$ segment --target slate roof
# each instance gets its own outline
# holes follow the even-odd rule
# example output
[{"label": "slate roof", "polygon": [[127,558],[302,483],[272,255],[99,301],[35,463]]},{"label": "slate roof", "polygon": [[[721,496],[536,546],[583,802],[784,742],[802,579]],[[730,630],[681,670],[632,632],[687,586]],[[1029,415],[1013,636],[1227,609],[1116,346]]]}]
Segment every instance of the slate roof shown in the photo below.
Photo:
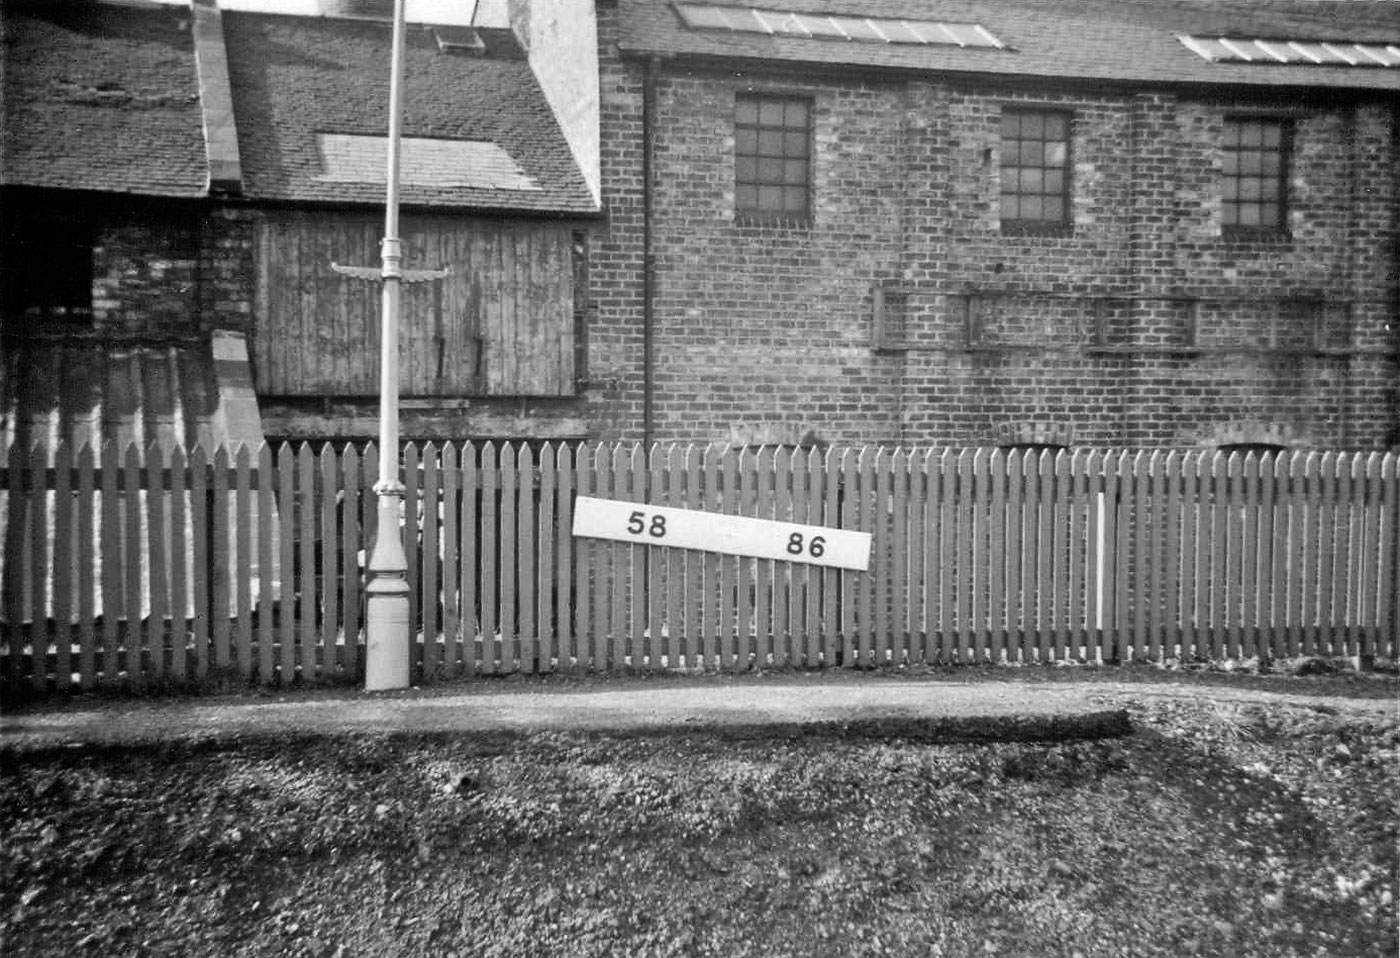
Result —
[{"label": "slate roof", "polygon": [[824,14],[981,24],[1011,49],[1004,50],[817,40],[685,28],[669,0],[620,0],[620,50],[635,53],[957,73],[993,74],[1017,77],[1097,80],[1151,83],[1400,90],[1400,69],[1382,68],[1212,63],[1189,51],[1177,36],[1344,40],[1354,42],[1400,42],[1400,3],[1395,0],[751,0],[696,0],[721,5]]},{"label": "slate roof", "polygon": [[206,194],[208,177],[189,11],[178,7],[125,5],[120,7],[55,0],[4,0],[3,93],[3,159],[0,163],[0,183],[173,196],[201,196]]},{"label": "slate roof", "polygon": [[[207,196],[209,176],[189,8],[126,0],[4,0],[2,184],[183,197]],[[318,134],[386,136],[391,28],[379,22],[224,11],[222,18],[242,164],[242,195],[249,200],[384,204],[383,166],[365,183],[325,177]],[[445,187],[404,183],[400,200],[407,206],[590,215],[598,209],[533,72],[507,30],[484,30],[487,56],[442,54],[429,28],[410,25],[407,34],[404,136],[475,141],[479,146],[458,152],[495,159],[478,175],[444,176]],[[503,176],[499,150],[507,153],[520,177]],[[506,188],[527,180],[537,189]]]},{"label": "slate roof", "polygon": [[[384,137],[388,115],[390,26],[380,22],[225,12],[223,18],[243,164],[245,195],[264,199],[383,203],[384,182],[349,183],[324,178],[317,133]],[[533,190],[403,184],[401,200],[405,204],[588,214],[598,209],[524,55],[509,59],[440,53],[430,29],[409,25],[406,34],[403,136],[496,142],[540,188]]]}]

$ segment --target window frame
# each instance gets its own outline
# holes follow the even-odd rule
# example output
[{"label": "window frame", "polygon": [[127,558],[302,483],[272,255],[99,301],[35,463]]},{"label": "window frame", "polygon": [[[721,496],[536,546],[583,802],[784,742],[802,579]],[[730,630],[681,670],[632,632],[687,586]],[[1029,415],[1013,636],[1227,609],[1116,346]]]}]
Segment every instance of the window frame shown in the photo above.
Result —
[{"label": "window frame", "polygon": [[[815,101],[812,96],[784,91],[742,90],[736,92],[734,101],[733,194],[733,220],[738,225],[776,225],[809,226],[814,218]],[[757,198],[765,188],[780,190],[780,209],[764,209]],[[782,106],[783,118],[780,124],[763,123],[764,104]],[[787,108],[799,103],[804,111],[804,120],[800,128],[787,122]],[[782,146],[777,153],[763,151],[764,133],[779,136]],[[802,210],[788,209],[785,193],[790,190],[801,190]],[[784,172],[777,176],[764,176],[760,171],[764,160],[778,163]],[[803,152],[799,155],[788,151],[791,138],[800,133]],[[786,178],[795,163],[801,163],[802,179],[795,183]],[[741,198],[747,188],[755,191],[754,206],[742,205]],[[743,119],[745,101],[754,103],[754,122]],[[752,131],[753,150],[743,149],[744,133]],[[753,164],[753,174],[749,178],[743,173],[746,160]]]},{"label": "window frame", "polygon": [[[1017,103],[1003,105],[998,118],[998,137],[997,204],[1000,232],[1005,235],[1070,235],[1073,230],[1074,111],[1068,108]],[[1006,162],[1007,144],[1004,122],[1008,114],[1023,116],[1034,115],[1043,119],[1053,116],[1061,118],[1064,124],[1064,161],[1052,167],[1044,162],[1044,146],[1060,141],[1047,139],[1043,131],[1039,141],[1017,135],[1016,143],[1039,143],[1042,149],[1042,162],[1036,166],[1019,163],[1009,168],[1019,170],[1037,170],[1043,175],[1050,170],[1062,175],[1062,188],[1059,192],[1040,191],[1033,193],[1021,192],[1019,183],[1016,191],[1009,192],[1003,188],[1003,176],[1008,167]],[[1009,195],[1024,198],[1058,198],[1063,206],[1060,219],[1007,219],[1002,213],[1002,198]]]},{"label": "window frame", "polygon": [[[1227,238],[1256,239],[1287,238],[1291,235],[1289,224],[1291,210],[1289,182],[1293,166],[1296,127],[1292,117],[1271,113],[1228,113],[1222,119],[1222,135],[1220,145],[1221,164],[1219,193],[1221,202],[1221,234]],[[1226,171],[1226,157],[1231,154],[1238,156],[1246,153],[1241,144],[1231,144],[1228,132],[1232,125],[1245,123],[1272,124],[1279,128],[1277,152],[1278,168],[1272,178],[1273,192],[1272,204],[1277,207],[1277,213],[1270,223],[1262,223],[1262,211],[1267,207],[1262,195],[1258,200],[1240,200],[1240,184],[1247,179],[1257,179],[1266,184],[1270,182],[1261,175],[1255,176],[1242,172],[1243,164],[1236,161],[1234,174]],[[1226,212],[1230,205],[1242,206],[1247,202],[1261,207],[1261,222],[1257,224],[1232,223],[1227,221]],[[1235,183],[1233,200],[1226,192],[1229,183]],[[1268,155],[1261,144],[1255,155],[1262,157]]]}]

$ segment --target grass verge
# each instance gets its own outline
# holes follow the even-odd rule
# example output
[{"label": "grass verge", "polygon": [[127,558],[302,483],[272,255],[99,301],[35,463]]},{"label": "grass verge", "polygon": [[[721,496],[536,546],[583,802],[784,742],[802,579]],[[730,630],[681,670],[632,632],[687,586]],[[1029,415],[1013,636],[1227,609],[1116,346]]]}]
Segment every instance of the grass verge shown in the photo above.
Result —
[{"label": "grass verge", "polygon": [[1395,950],[1397,723],[1303,707],[1224,704],[1206,699],[1126,700],[1135,730],[1128,736],[1069,742],[948,742],[907,727],[856,725],[635,735],[534,734],[443,737],[427,734],[0,753],[0,931],[7,955],[564,956],[1134,955],[1390,956]]}]

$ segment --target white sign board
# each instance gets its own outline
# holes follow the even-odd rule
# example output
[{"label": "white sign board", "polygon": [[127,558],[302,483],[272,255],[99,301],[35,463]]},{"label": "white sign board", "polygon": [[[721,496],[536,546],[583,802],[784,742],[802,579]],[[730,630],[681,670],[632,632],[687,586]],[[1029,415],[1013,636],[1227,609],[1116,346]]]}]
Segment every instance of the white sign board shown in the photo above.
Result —
[{"label": "white sign board", "polygon": [[868,571],[872,541],[869,533],[722,514],[579,496],[576,501],[572,535],[805,563],[861,571]]}]

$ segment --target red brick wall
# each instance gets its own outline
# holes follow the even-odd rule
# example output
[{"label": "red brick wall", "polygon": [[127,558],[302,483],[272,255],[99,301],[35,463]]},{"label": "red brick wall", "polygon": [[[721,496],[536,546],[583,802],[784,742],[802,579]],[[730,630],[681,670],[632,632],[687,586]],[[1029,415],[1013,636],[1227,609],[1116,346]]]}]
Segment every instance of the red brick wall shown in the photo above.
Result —
[{"label": "red brick wall", "polygon": [[[830,442],[986,443],[1010,422],[1068,426],[1074,444],[1197,445],[1250,439],[1369,448],[1400,444],[1394,305],[1385,301],[1396,280],[1397,143],[1394,108],[1369,100],[1297,109],[1289,240],[1241,242],[1221,237],[1218,146],[1223,113],[1271,104],[1180,95],[999,89],[966,82],[848,80],[696,70],[663,64],[657,91],[655,226],[655,439],[701,441],[810,432]],[[595,421],[604,435],[640,438],[642,408],[642,62],[619,60],[610,45],[612,10],[600,9],[603,199],[610,221],[592,251],[596,321],[590,332]],[[810,226],[754,228],[733,218],[733,105],[735,93],[751,89],[806,95],[815,102],[814,218]],[[1000,108],[1021,102],[1072,109],[1073,230],[1064,236],[1002,236],[997,211]],[[898,321],[906,350],[872,350],[872,285],[877,282],[904,286]],[[980,302],[980,343],[968,348],[963,291],[1007,294]],[[1313,349],[1312,313],[1282,297],[1312,297],[1325,304],[1321,352]],[[1091,297],[1104,297],[1104,339],[1099,341]]]},{"label": "red brick wall", "polygon": [[600,47],[599,96],[602,117],[601,156],[606,223],[593,234],[590,252],[590,300],[586,398],[589,420],[597,436],[611,438],[642,438],[642,300],[643,250],[642,237],[642,68],[638,65],[623,66],[610,46],[616,9],[601,4],[597,12]]}]

